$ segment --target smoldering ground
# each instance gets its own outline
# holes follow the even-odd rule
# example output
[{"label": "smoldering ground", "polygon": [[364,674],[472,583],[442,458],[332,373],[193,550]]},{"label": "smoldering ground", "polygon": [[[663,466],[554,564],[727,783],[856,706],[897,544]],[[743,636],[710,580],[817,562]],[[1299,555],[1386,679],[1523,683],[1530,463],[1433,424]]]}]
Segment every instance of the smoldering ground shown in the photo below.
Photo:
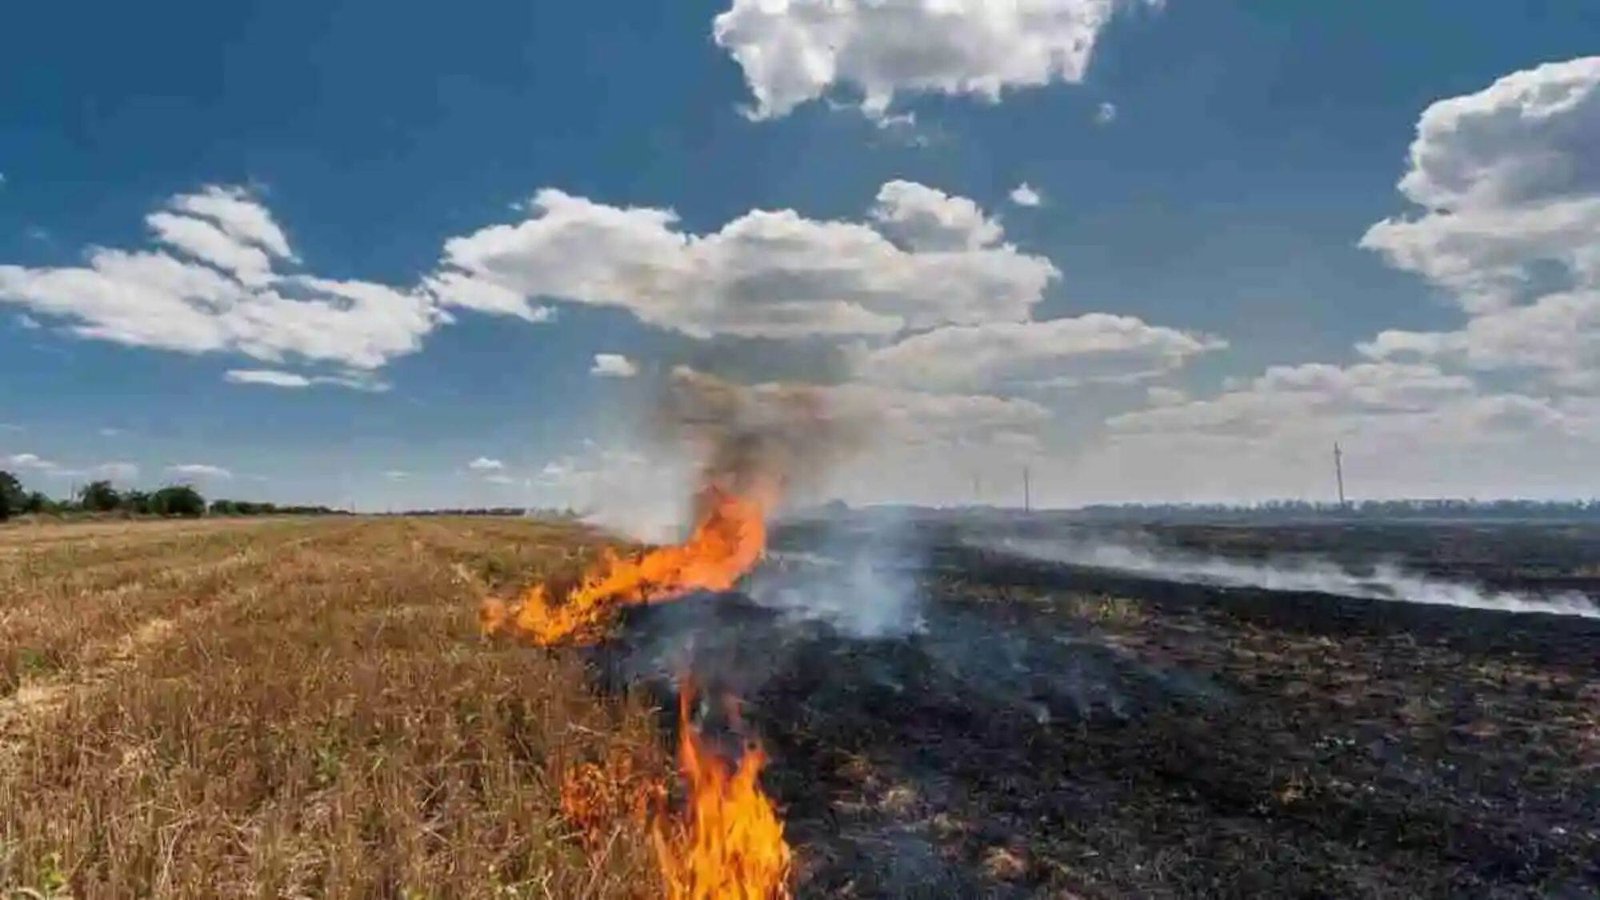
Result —
[{"label": "smoldering ground", "polygon": [[776,554],[737,591],[628,611],[612,642],[594,651],[594,670],[605,685],[657,691],[667,712],[677,675],[690,670],[708,695],[738,695],[745,722],[773,758],[763,780],[779,804],[798,855],[800,896],[925,897],[1350,895],[1579,896],[1599,883],[1596,788],[1584,775],[1585,730],[1600,676],[1592,651],[1600,626],[1587,620],[1111,577],[1098,582],[1070,566],[974,551],[957,537],[907,521],[894,541],[838,526],[779,529]]},{"label": "smoldering ground", "polygon": [[1581,593],[1570,591],[1538,593],[1494,589],[1468,582],[1448,580],[1409,570],[1402,562],[1378,557],[1358,566],[1302,556],[1242,560],[1183,551],[1139,535],[1124,534],[1113,537],[1081,533],[1054,537],[1014,537],[975,539],[973,544],[1041,560],[1132,574],[1176,582],[1288,592],[1314,592],[1355,598],[1489,610],[1600,618],[1600,605]]},{"label": "smoldering ground", "polygon": [[[981,884],[978,859],[940,830],[934,815],[963,805],[957,797],[972,765],[994,772],[1028,770],[1040,740],[1070,727],[1113,727],[1157,706],[1192,696],[1174,681],[1090,639],[1073,640],[1011,628],[940,605],[929,608],[923,633],[870,639],[852,637],[818,620],[795,621],[733,594],[689,598],[678,604],[630,610],[618,638],[599,652],[611,684],[651,685],[666,703],[679,672],[692,672],[697,684],[740,698],[744,717],[776,760],[768,785],[784,806],[790,834],[812,866],[806,883],[816,896],[837,896],[836,890],[853,883],[868,896],[913,896],[918,885]],[[863,788],[877,799],[838,801]],[[990,825],[1004,831],[1003,819],[993,818]]]},{"label": "smoldering ground", "polygon": [[785,561],[755,574],[748,593],[701,594],[674,603],[628,609],[613,640],[595,651],[596,669],[609,690],[645,685],[668,710],[680,677],[688,673],[707,693],[738,697],[745,721],[776,761],[767,778],[806,867],[801,884],[804,896],[1028,896],[1030,874],[986,870],[1016,836],[1005,812],[987,808],[995,797],[966,783],[1036,769],[1043,746],[1085,728],[1116,729],[1157,709],[1224,703],[1221,694],[1192,675],[1151,666],[1089,631],[1014,609],[976,607],[939,593],[911,567],[907,549],[857,548],[857,554]]}]

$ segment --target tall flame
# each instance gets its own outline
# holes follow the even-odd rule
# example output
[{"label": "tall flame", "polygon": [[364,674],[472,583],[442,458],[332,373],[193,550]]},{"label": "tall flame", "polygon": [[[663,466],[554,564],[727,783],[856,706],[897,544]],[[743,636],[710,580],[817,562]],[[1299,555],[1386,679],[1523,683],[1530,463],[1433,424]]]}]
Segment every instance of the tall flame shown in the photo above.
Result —
[{"label": "tall flame", "polygon": [[710,747],[693,725],[690,712],[694,691],[686,682],[680,693],[679,764],[689,793],[682,820],[670,821],[658,816],[653,827],[655,850],[669,900],[780,900],[791,896],[788,884],[793,855],[783,835],[783,825],[758,780],[767,758],[758,745],[749,745],[734,768]]},{"label": "tall flame", "polygon": [[[640,777],[626,758],[581,765],[568,772],[560,800],[565,815],[589,844],[605,832],[608,820],[637,816],[647,803],[658,807],[651,833],[668,900],[785,900],[791,896],[788,885],[792,856],[779,816],[758,781],[768,759],[758,745],[749,745],[733,765],[703,738],[691,718],[694,688],[686,678],[680,693],[679,765],[688,793],[682,817],[668,817],[659,783]],[[574,589],[558,599],[542,584],[530,588],[515,606],[487,598],[480,612],[486,633],[509,633],[540,645],[590,644],[603,640],[616,613],[624,606],[670,600],[695,590],[725,591],[759,562],[766,545],[766,518],[778,496],[775,486],[759,478],[736,492],[715,482],[702,493],[697,523],[685,543],[652,551],[632,560],[611,554]]]},{"label": "tall flame", "polygon": [[776,501],[777,490],[761,485],[736,493],[713,483],[702,494],[698,519],[690,537],[682,544],[653,550],[633,560],[608,551],[598,567],[591,571],[578,586],[563,597],[552,597],[544,584],[534,585],[512,607],[495,598],[485,600],[479,616],[486,634],[508,632],[539,645],[591,645],[603,639],[618,610],[624,606],[667,601],[697,590],[727,591],[760,560],[767,542],[766,518]]},{"label": "tall flame", "polygon": [[[577,766],[568,772],[561,791],[562,812],[588,844],[596,843],[612,820],[638,817],[647,804],[658,808],[652,824],[653,843],[668,900],[785,900],[791,896],[788,886],[792,857],[778,813],[758,781],[768,759],[759,746],[750,743],[735,765],[724,758],[698,732],[691,714],[695,690],[686,677],[680,693],[679,765],[688,793],[682,817],[667,816],[661,784],[641,775],[626,757]],[[680,545],[658,549],[632,560],[610,555],[575,588],[557,603],[542,584],[527,590],[516,607],[491,598],[481,607],[482,624],[487,633],[507,632],[540,645],[589,644],[602,640],[616,612],[625,605],[666,601],[696,590],[727,591],[760,560],[766,541],[766,516],[777,496],[776,490],[746,490],[740,494],[715,485],[703,492],[700,515],[690,538]],[[737,726],[737,712],[730,704],[729,716]]]},{"label": "tall flame", "polygon": [[[538,645],[591,645],[604,640],[623,607],[668,601],[695,591],[728,591],[761,560],[767,541],[766,521],[786,487],[807,480],[848,444],[862,422],[844,421],[830,413],[820,391],[802,386],[771,385],[744,387],[680,367],[675,373],[664,420],[703,449],[701,491],[693,529],[685,542],[627,558],[608,553],[573,589],[562,591],[545,584],[533,585],[514,603],[488,598],[479,611],[484,632],[509,634]],[[679,767],[688,792],[681,817],[666,815],[663,785],[621,758],[568,769],[561,791],[563,814],[591,844],[606,831],[608,822],[637,818],[640,809],[656,806],[652,836],[668,900],[787,900],[792,857],[778,813],[759,782],[768,757],[752,743],[734,763],[720,754],[696,727],[690,712],[694,691],[688,684],[680,692]]]}]

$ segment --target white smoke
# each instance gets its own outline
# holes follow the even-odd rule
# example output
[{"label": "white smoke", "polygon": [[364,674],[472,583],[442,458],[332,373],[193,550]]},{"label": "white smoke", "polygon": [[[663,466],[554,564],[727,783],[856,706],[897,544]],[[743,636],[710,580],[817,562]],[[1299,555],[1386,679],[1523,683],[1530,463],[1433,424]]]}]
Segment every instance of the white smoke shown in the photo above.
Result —
[{"label": "white smoke", "polygon": [[700,501],[712,487],[739,494],[774,491],[784,500],[814,484],[835,462],[853,452],[868,431],[874,409],[836,409],[826,391],[814,385],[794,383],[741,384],[679,365],[662,384],[658,403],[647,421],[635,423],[629,439],[616,446],[590,446],[587,454],[562,458],[547,465],[536,482],[567,500],[591,524],[645,543],[675,543],[685,538],[701,516]]},{"label": "white smoke", "polygon": [[844,635],[865,639],[894,638],[922,632],[926,626],[919,587],[913,573],[921,568],[923,558],[902,518],[881,514],[866,531],[837,521],[815,521],[821,539],[808,545],[808,552],[780,551],[769,554],[767,563],[745,590],[755,603],[780,612],[789,619],[824,622]]},{"label": "white smoke", "polygon": [[1178,582],[1284,591],[1311,591],[1358,598],[1528,613],[1539,613],[1600,618],[1600,607],[1586,596],[1573,592],[1539,595],[1493,590],[1479,585],[1447,581],[1409,571],[1391,562],[1376,562],[1369,572],[1358,572],[1324,560],[1302,559],[1272,562],[1251,562],[1193,555],[1162,548],[1143,547],[1102,540],[1051,540],[1006,538],[998,548],[1037,559],[1153,577]]},{"label": "white smoke", "polygon": [[924,625],[914,584],[900,572],[866,555],[859,555],[853,559],[821,566],[802,580],[788,584],[780,580],[760,579],[753,580],[747,593],[755,603],[780,612],[791,619],[823,621],[845,635],[867,639],[898,637],[921,631]]}]

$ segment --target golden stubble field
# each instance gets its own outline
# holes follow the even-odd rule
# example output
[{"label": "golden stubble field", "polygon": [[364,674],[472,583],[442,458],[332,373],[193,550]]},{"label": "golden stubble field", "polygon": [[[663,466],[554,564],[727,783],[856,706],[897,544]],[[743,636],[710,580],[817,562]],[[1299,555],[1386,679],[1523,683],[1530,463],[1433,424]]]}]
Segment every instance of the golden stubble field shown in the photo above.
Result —
[{"label": "golden stubble field", "polygon": [[573,767],[599,759],[657,778],[671,767],[650,711],[641,704],[597,699],[574,660],[480,638],[475,612],[481,595],[579,569],[600,547],[600,538],[571,526],[491,519],[323,519],[0,527],[0,897],[621,897],[659,893],[648,837],[639,823],[622,812],[579,845],[559,810],[561,785]]}]

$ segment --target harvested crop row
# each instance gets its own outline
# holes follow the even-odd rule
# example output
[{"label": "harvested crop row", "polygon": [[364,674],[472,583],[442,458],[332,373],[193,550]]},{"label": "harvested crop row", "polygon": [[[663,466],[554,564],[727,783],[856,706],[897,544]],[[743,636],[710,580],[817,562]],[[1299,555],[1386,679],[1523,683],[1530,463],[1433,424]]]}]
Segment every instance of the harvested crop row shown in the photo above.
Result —
[{"label": "harvested crop row", "polygon": [[[597,703],[575,662],[479,641],[473,616],[476,595],[458,571],[489,572],[508,561],[562,565],[561,533],[536,524],[501,526],[466,543],[452,538],[464,524],[362,521],[350,528],[307,526],[311,541],[260,539],[249,560],[173,627],[25,729],[13,763],[0,771],[0,888],[71,889],[74,896],[506,896],[618,897],[650,892],[655,870],[638,824],[619,814],[596,853],[577,845],[559,808],[560,786],[571,768],[589,760],[630,757],[641,771],[666,771],[666,762],[649,711],[633,701]],[[526,558],[529,544],[546,546],[543,561]]]}]

